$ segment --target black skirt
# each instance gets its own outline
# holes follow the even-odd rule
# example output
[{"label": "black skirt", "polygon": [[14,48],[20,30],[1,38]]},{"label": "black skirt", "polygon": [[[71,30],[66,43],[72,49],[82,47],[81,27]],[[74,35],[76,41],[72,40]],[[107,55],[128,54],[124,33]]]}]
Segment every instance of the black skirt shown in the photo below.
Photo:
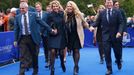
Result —
[{"label": "black skirt", "polygon": [[78,49],[82,48],[80,42],[79,38],[77,34],[75,34],[73,35],[68,37],[68,49],[75,50],[73,49]]},{"label": "black skirt", "polygon": [[68,15],[67,29],[68,37],[68,49],[75,50],[73,49],[78,49],[83,48],[81,46],[79,37],[77,31],[77,25],[75,17],[75,15]]}]

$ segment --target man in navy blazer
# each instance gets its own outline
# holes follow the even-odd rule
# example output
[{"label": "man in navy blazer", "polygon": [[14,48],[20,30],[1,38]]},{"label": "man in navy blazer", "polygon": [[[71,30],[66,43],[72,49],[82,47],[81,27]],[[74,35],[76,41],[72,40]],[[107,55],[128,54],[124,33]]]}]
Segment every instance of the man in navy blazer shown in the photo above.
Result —
[{"label": "man in navy blazer", "polygon": [[[43,47],[44,48],[43,51],[44,49],[45,63],[46,63],[45,67],[48,68],[49,66],[49,61],[50,63],[49,59],[50,57],[49,56],[48,43],[48,31],[44,29],[45,28],[41,26],[40,28],[40,32],[41,34]],[[42,4],[40,2],[36,2],[35,5],[36,10],[38,15],[39,15],[42,20],[46,22],[47,20],[48,12],[42,10]]]},{"label": "man in navy blazer", "polygon": [[122,65],[120,60],[121,58],[121,49],[120,45],[121,47],[121,42],[117,42],[122,40],[121,37],[124,29],[123,20],[122,16],[119,10],[113,8],[113,1],[111,0],[106,0],[105,4],[106,8],[104,11],[100,12],[100,13],[96,21],[96,26],[101,26],[102,30],[102,37],[103,45],[105,46],[104,49],[106,63],[107,69],[106,75],[108,75],[112,74],[112,65],[111,52],[111,48],[113,48],[116,60],[117,60],[117,66],[119,70],[121,69]]},{"label": "man in navy blazer", "polygon": [[[35,8],[29,5],[28,7],[28,11],[32,12],[36,12]],[[28,70],[33,66],[31,65],[32,61],[30,58],[29,58],[29,67],[27,67],[26,71],[30,71]],[[20,14],[21,12],[19,8],[16,10],[16,15]],[[20,4],[21,2],[25,2],[28,3],[28,0],[20,0]],[[18,51],[20,51],[19,49]],[[29,57],[31,56],[27,56]]]},{"label": "man in navy blazer", "polygon": [[19,75],[25,75],[25,69],[28,67],[29,63],[29,56],[30,56],[32,60],[33,74],[31,75],[37,75],[38,73],[38,50],[41,39],[40,32],[40,28],[39,24],[40,25],[44,26],[47,31],[48,29],[48,33],[49,32],[56,34],[56,31],[50,28],[49,25],[48,25],[39,18],[36,13],[30,12],[28,10],[28,4],[25,2],[21,2],[20,5],[20,9],[21,13],[20,14],[16,16],[15,21],[15,30],[14,28],[15,34],[15,40],[14,44],[16,47],[18,43],[18,45],[20,50],[20,56],[21,54],[20,61],[20,68]]},{"label": "man in navy blazer", "polygon": [[[122,38],[123,40],[123,36],[126,36],[127,34],[127,23],[126,25],[127,21],[127,20],[125,12],[121,7],[120,9],[120,5],[119,1],[114,1],[113,3],[114,7],[120,11],[122,15],[124,24],[124,30],[123,34]],[[122,47],[121,48],[121,61],[124,61],[122,60],[122,56],[123,50],[122,52]],[[120,42],[121,42],[121,46],[122,44],[122,40]],[[116,63],[116,60],[115,61]]]}]

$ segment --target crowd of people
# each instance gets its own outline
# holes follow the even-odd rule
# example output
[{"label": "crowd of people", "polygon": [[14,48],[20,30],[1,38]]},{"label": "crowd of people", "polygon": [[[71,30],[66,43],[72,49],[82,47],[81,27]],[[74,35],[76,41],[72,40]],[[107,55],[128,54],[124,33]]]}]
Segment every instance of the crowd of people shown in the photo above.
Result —
[{"label": "crowd of people", "polygon": [[[69,1],[65,10],[65,12],[63,8],[59,1],[55,0],[49,3],[51,4],[46,7],[47,11],[43,11],[42,8],[42,4],[39,2],[35,3],[35,8],[31,6],[28,6],[28,0],[20,0],[20,7],[17,11],[16,9],[16,15],[14,23],[15,40],[14,43],[15,46],[19,45],[20,57],[20,68],[19,75],[23,75],[25,74],[25,70],[28,70],[30,67],[33,68],[33,75],[37,75],[38,73],[38,58],[39,48],[41,40],[41,38],[43,43],[44,49],[44,53],[45,57],[46,67],[47,69],[49,66],[51,73],[49,74],[54,75],[55,70],[54,66],[56,55],[58,52],[60,57],[61,63],[61,67],[64,73],[66,70],[66,68],[64,63],[65,61],[65,54],[67,49],[72,50],[73,54],[74,64],[74,73],[75,75],[78,74],[79,70],[79,65],[78,65],[80,57],[79,49],[83,47],[84,41],[84,34],[83,27],[89,29],[91,32],[94,28],[93,27],[88,25],[76,4],[72,1]],[[73,35],[71,36],[66,36],[68,35]]]},{"label": "crowd of people", "polygon": [[6,16],[2,11],[0,14],[0,31],[10,31],[14,30],[15,36],[14,46],[18,46],[20,54],[20,66],[19,75],[25,75],[25,71],[30,69],[28,68],[33,68],[33,72],[32,75],[38,75],[38,65],[39,65],[38,61],[38,57],[40,45],[40,44],[42,40],[44,51],[44,55],[45,59],[44,63],[46,63],[45,67],[50,69],[50,75],[54,75],[55,71],[55,58],[59,55],[61,63],[60,64],[63,71],[64,72],[66,72],[66,68],[65,64],[66,60],[66,53],[67,51],[70,55],[72,51],[72,53],[74,64],[73,71],[73,75],[78,75],[79,71],[79,69],[80,49],[83,48],[84,42],[84,31],[83,31],[85,28],[89,30],[94,33],[93,40],[94,45],[98,44],[98,48],[100,57],[100,64],[104,64],[104,59],[106,63],[107,72],[106,70],[106,75],[111,75],[113,71],[112,70],[111,48],[113,48],[115,56],[115,62],[117,65],[117,67],[120,71],[122,67],[123,58],[122,57],[122,39],[127,33],[127,27],[133,27],[134,29],[134,17],[132,18],[128,18],[127,20],[124,10],[118,5],[120,5],[118,1],[107,0],[105,1],[105,5],[100,5],[97,10],[97,14],[92,16],[89,16],[85,19],[82,13],[79,9],[77,5],[74,1],[68,1],[65,8],[63,8],[59,1],[55,0],[51,1],[49,5],[47,6],[46,7],[46,11],[42,11],[42,3],[38,2],[35,3],[35,7],[28,5],[28,0],[20,0],[20,4],[19,8],[13,8],[10,10],[8,10]]},{"label": "crowd of people", "polygon": [[15,18],[17,8],[10,8],[12,9],[8,9],[7,8],[6,13],[3,11],[0,12],[0,32],[13,31],[14,27],[13,28],[14,24],[14,16]]}]

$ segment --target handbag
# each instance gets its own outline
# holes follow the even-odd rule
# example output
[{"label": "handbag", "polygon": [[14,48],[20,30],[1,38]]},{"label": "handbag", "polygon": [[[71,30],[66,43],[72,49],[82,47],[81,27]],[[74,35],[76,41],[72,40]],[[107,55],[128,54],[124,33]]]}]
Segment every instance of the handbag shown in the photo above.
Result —
[{"label": "handbag", "polygon": [[51,33],[50,32],[50,36],[53,36],[54,37],[58,35],[59,33],[59,29],[57,25],[53,22],[51,24],[51,28],[53,29],[57,29],[57,34]]}]

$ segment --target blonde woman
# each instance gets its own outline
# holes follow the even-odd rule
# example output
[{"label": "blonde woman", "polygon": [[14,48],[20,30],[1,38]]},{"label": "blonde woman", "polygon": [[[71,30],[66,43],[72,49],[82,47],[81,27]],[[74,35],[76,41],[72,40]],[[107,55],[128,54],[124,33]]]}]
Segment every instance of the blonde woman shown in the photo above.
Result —
[{"label": "blonde woman", "polygon": [[64,73],[66,70],[64,63],[64,54],[63,50],[65,49],[66,45],[66,40],[65,35],[66,37],[65,32],[65,27],[64,14],[63,9],[60,3],[58,2],[60,1],[54,1],[50,2],[50,5],[52,10],[48,17],[47,22],[53,29],[57,29],[57,33],[56,35],[50,34],[48,38],[48,45],[50,49],[50,63],[51,75],[54,75],[55,67],[54,69],[55,57],[56,50],[59,50],[60,58],[61,62],[61,66]]},{"label": "blonde woman", "polygon": [[83,47],[84,43],[84,28],[87,28],[91,30],[92,32],[93,28],[93,27],[90,26],[90,29],[88,23],[85,21],[83,16],[81,12],[77,6],[75,2],[71,1],[68,1],[65,9],[65,14],[66,12],[65,17],[65,19],[67,27],[68,41],[68,49],[73,50],[73,54],[74,66],[74,75],[77,75],[79,71],[79,67],[78,65],[80,57],[80,53],[79,50]]}]

